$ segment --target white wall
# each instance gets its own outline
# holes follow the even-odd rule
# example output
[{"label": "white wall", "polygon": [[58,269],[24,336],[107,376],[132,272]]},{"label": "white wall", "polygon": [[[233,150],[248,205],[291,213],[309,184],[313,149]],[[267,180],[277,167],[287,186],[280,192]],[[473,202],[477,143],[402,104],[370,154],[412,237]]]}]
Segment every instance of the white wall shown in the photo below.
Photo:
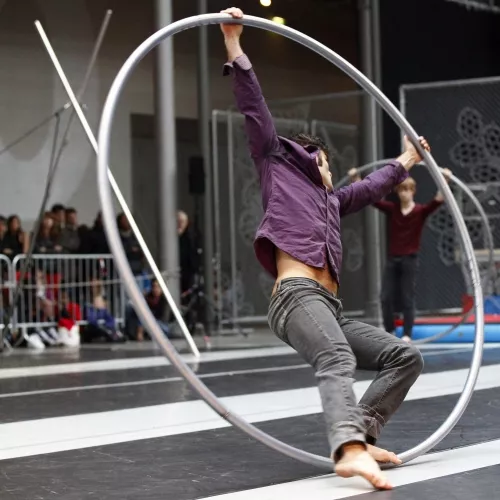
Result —
[{"label": "white wall", "polygon": [[[0,0],[0,149],[67,101],[64,91],[33,26],[33,21],[38,17],[45,27],[69,79],[76,89],[81,82],[91,50],[106,8],[113,8],[115,12],[101,54],[85,99],[91,125],[96,132],[100,110],[111,82],[119,68],[134,48],[154,30],[153,3],[137,0]],[[350,82],[328,65],[290,42],[266,33],[252,31],[245,35],[246,48],[253,57],[266,95],[270,98],[298,96],[352,88]],[[47,173],[54,122],[0,157],[0,214],[18,213],[28,228],[38,209]],[[82,222],[90,223],[99,207],[95,179],[95,157],[77,120],[73,126],[69,145],[63,158],[50,201],[76,206]],[[112,148],[112,170],[127,200],[131,198],[131,162],[130,113],[152,114],[154,109],[153,92],[153,56],[149,56],[139,67],[126,89],[116,118]],[[197,116],[196,87],[196,32],[179,35],[175,42],[175,70],[176,114],[180,117],[193,118]],[[217,27],[210,30],[211,48],[210,76],[213,108],[225,108],[233,104],[229,82],[221,77],[224,54]],[[179,0],[175,3],[177,16],[193,15],[191,1]],[[352,44],[344,41],[347,53],[353,55]],[[212,2],[216,11],[220,9],[219,2]],[[332,36],[339,36],[339,30],[332,29]]]}]

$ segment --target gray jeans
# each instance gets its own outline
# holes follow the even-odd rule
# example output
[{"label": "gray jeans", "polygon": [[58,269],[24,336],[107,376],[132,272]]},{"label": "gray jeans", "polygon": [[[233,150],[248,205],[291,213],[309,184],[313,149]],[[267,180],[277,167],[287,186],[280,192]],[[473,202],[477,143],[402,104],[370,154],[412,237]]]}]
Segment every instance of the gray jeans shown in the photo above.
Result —
[{"label": "gray jeans", "polygon": [[[269,313],[269,324],[275,334],[299,353],[303,359],[313,367],[317,379],[323,407],[331,450],[335,458],[339,458],[343,444],[357,442],[374,444],[384,426],[401,404],[409,390],[422,371],[423,359],[418,349],[375,327],[342,317],[342,304],[334,295],[314,280],[303,278],[290,278],[280,282],[270,304]],[[357,405],[353,389],[354,377],[356,368],[379,372]]]}]

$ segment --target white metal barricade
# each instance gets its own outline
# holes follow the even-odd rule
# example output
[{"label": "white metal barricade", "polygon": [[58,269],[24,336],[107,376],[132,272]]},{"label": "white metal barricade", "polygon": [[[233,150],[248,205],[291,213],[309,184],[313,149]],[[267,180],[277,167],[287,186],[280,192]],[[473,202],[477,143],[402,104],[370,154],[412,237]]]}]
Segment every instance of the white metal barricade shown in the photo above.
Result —
[{"label": "white metal barricade", "polygon": [[118,325],[123,325],[126,302],[124,291],[114,266],[112,255],[33,255],[31,264],[22,277],[25,255],[19,255],[14,259],[10,268],[10,282],[15,286],[19,280],[23,280],[23,286],[14,315],[14,328],[25,332],[30,328],[43,328],[56,326],[58,313],[62,306],[70,304],[78,322],[85,323],[85,311],[88,306],[93,306],[96,297],[104,299],[104,305],[114,318]]}]

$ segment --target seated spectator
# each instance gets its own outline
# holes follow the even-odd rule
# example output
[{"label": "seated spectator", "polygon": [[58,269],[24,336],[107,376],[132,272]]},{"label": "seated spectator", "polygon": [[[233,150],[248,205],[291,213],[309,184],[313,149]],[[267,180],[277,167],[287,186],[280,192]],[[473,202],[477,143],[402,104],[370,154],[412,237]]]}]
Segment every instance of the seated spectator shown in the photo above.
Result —
[{"label": "seated spectator", "polygon": [[72,302],[67,291],[63,289],[60,293],[60,301],[57,312],[58,320],[58,331],[60,342],[64,345],[73,347],[80,344],[79,323],[82,319],[81,308],[77,303]]},{"label": "seated spectator", "polygon": [[70,298],[70,296],[67,290],[61,290],[60,295],[60,301],[58,307],[58,317],[68,318],[76,322],[82,321],[82,315],[80,306]]},{"label": "seated spectator", "polygon": [[65,223],[64,227],[61,231],[59,239],[59,244],[61,245],[63,253],[78,253],[80,248],[80,237],[77,216],[77,211],[73,208],[67,208],[65,212]]},{"label": "seated spectator", "polygon": [[[36,323],[55,323],[55,290],[47,284],[46,275],[44,271],[39,268],[35,273],[35,289],[36,297],[35,302],[34,319]],[[45,345],[49,346],[60,345],[60,339],[58,333],[54,327],[44,328],[38,326],[34,329]]]},{"label": "seated spectator", "polygon": [[[87,323],[81,341],[90,342],[95,339],[104,339],[110,342],[125,342],[126,338],[117,328],[115,318],[107,308],[107,304],[101,293],[95,294],[91,304],[86,304],[84,308],[84,319]],[[96,285],[95,292],[99,290]]]},{"label": "seated spectator", "polygon": [[54,236],[52,229],[54,223],[50,213],[46,213],[40,226],[38,233],[35,237],[35,241],[34,254],[56,254],[62,252],[62,247]]},{"label": "seated spectator", "polygon": [[54,318],[54,311],[55,297],[54,288],[47,286],[47,281],[45,272],[42,270],[36,270],[35,280],[36,294],[38,304],[37,308],[41,313],[40,321],[48,321]]},{"label": "seated spectator", "polygon": [[152,285],[152,281],[151,274],[150,274],[144,270],[141,273],[135,276],[136,281],[143,294],[145,295],[151,291]]},{"label": "seated spectator", "polygon": [[[137,331],[140,323],[137,315],[134,309],[132,303],[129,298],[125,310],[125,333],[128,338],[136,340],[137,338]],[[135,276],[137,284],[139,287],[143,295],[146,296],[151,290],[152,284],[150,275],[144,270],[140,275]]]},{"label": "seated spectator", "polygon": [[[164,321],[167,308],[167,301],[163,293],[157,280],[153,280],[151,291],[145,295],[146,301],[155,319],[165,335],[169,335],[169,327]],[[144,339],[144,328],[140,323],[137,330],[137,341],[142,342]]]},{"label": "seated spectator", "polygon": [[123,244],[128,261],[134,275],[140,275],[143,270],[143,254],[135,236],[132,231],[128,220],[124,213],[121,213],[117,218],[117,225],[119,230],[122,243]]},{"label": "seated spectator", "polygon": [[8,218],[7,225],[7,230],[3,239],[3,254],[7,255],[11,259],[20,254],[27,253],[29,243],[25,233],[22,228],[20,220],[17,215],[12,215]]}]

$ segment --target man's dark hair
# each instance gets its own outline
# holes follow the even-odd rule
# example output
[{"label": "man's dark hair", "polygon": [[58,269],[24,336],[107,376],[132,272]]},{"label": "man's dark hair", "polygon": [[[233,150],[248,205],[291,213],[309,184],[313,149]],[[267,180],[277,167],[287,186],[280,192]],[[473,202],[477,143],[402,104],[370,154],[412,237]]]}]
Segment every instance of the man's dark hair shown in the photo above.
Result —
[{"label": "man's dark hair", "polygon": [[60,204],[54,204],[51,209],[52,214],[53,213],[61,211],[64,211],[65,209],[64,205]]},{"label": "man's dark hair", "polygon": [[321,138],[317,136],[313,136],[305,133],[299,133],[292,135],[289,139],[294,142],[304,147],[311,146],[316,147],[324,152],[326,156],[328,163],[330,160],[330,156],[331,152],[326,144]]},{"label": "man's dark hair", "polygon": [[65,211],[66,215],[75,214],[77,214],[77,210],[76,209],[72,207],[69,207],[65,209]]}]

